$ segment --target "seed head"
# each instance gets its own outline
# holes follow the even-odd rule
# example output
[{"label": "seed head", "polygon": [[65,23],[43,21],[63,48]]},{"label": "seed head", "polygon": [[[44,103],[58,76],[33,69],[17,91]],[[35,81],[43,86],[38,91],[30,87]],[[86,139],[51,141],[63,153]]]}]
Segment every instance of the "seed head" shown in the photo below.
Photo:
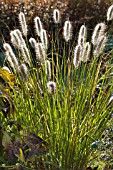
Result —
[{"label": "seed head", "polygon": [[107,21],[109,21],[113,19],[113,4],[108,8],[107,15]]},{"label": "seed head", "polygon": [[6,58],[13,69],[17,69],[19,64],[18,65],[18,61],[13,51],[12,50],[11,46],[7,43],[4,43],[3,46],[6,51],[6,57],[8,58]]},{"label": "seed head", "polygon": [[49,60],[46,60],[45,63],[45,68],[46,74],[48,75],[49,81],[51,78],[51,65]]},{"label": "seed head", "polygon": [[6,51],[5,54],[7,62],[8,60],[9,67],[13,68],[14,72],[15,71],[15,67],[13,63],[10,55],[9,56],[9,52]]},{"label": "seed head", "polygon": [[98,42],[101,36],[105,34],[106,26],[104,23],[99,23],[99,25],[98,23],[94,29],[92,36],[92,41],[93,45],[96,45]]},{"label": "seed head", "polygon": [[96,46],[95,47],[94,52],[93,50],[93,54],[96,56],[99,56],[101,54],[105,47],[106,43],[108,39],[106,35],[102,35],[104,36],[101,36]]},{"label": "seed head", "polygon": [[19,48],[21,47],[21,43],[20,39],[17,34],[16,31],[12,31],[10,32],[11,40],[11,41],[14,46],[14,47]]},{"label": "seed head", "polygon": [[14,32],[16,35],[17,37],[18,35],[19,40],[20,38],[21,44],[22,46],[26,46],[26,44],[21,32],[19,29],[15,29],[17,30],[14,30]]},{"label": "seed head", "polygon": [[48,42],[46,30],[42,29],[40,35],[41,41],[45,50],[47,50],[48,46]]},{"label": "seed head", "polygon": [[29,65],[30,65],[30,56],[28,48],[26,46],[22,46],[21,49],[20,48],[23,58],[23,59],[25,62],[26,63]]},{"label": "seed head", "polygon": [[46,53],[42,43],[37,43],[35,49],[36,55],[36,59],[41,62],[44,63],[45,63]]},{"label": "seed head", "polygon": [[27,81],[28,79],[28,69],[26,65],[25,64],[21,64],[19,67],[19,74],[23,82]]},{"label": "seed head", "polygon": [[71,21],[65,21],[63,29],[63,35],[66,42],[68,42],[72,37],[72,26],[70,22]]},{"label": "seed head", "polygon": [[21,25],[22,32],[25,37],[27,37],[28,28],[27,27],[25,16],[23,12],[20,12],[19,17],[20,27]]},{"label": "seed head", "polygon": [[31,37],[29,40],[31,47],[34,48],[36,47],[36,43],[37,43],[35,39]]},{"label": "seed head", "polygon": [[58,9],[55,9],[53,12],[53,19],[56,24],[60,22],[60,13]]},{"label": "seed head", "polygon": [[21,31],[19,29],[15,29],[15,30],[10,32],[11,40],[12,43],[16,48],[21,49],[22,46],[26,46],[25,40],[23,39]]},{"label": "seed head", "polygon": [[14,46],[16,46],[16,49],[17,47],[20,51],[23,57],[23,58],[22,61],[23,59],[26,63],[30,64],[30,56],[29,51],[27,47],[26,43],[23,37],[22,38],[22,34],[20,30],[16,29],[13,31],[12,30],[10,34],[11,36],[11,40]]},{"label": "seed head", "polygon": [[74,56],[73,63],[76,69],[77,66],[78,67],[82,59],[82,53],[83,51],[82,46],[78,45],[75,47],[74,54]]},{"label": "seed head", "polygon": [[50,81],[47,83],[47,87],[50,93],[53,94],[56,92],[56,83],[52,81]]},{"label": "seed head", "polygon": [[91,50],[91,44],[88,42],[87,41],[83,48],[83,52],[82,59],[83,62],[87,62],[89,58]]},{"label": "seed head", "polygon": [[34,21],[35,25],[35,30],[37,35],[40,36],[40,35],[42,28],[42,24],[39,17],[35,17]]},{"label": "seed head", "polygon": [[78,44],[82,46],[84,46],[85,43],[87,38],[87,30],[85,26],[86,25],[82,25],[79,32],[78,40]]}]

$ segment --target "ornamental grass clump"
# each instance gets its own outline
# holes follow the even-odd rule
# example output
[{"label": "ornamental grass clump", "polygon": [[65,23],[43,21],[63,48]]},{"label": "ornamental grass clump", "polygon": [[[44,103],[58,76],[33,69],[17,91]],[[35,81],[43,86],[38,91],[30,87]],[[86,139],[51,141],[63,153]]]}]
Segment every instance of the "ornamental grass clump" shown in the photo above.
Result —
[{"label": "ornamental grass clump", "polygon": [[[10,33],[12,45],[16,51],[16,55],[11,49],[11,45],[8,49],[5,42],[4,47],[6,57],[5,61],[10,65],[12,73],[15,75],[15,80],[16,86],[12,86],[12,91],[8,94],[12,100],[15,110],[14,114],[10,113],[8,119],[12,119],[21,124],[21,128],[19,132],[20,136],[24,137],[24,133],[31,134],[31,133],[36,134],[41,138],[37,138],[38,142],[36,146],[36,140],[33,144],[34,139],[32,134],[32,140],[23,140],[26,144],[21,150],[22,144],[17,147],[17,143],[15,144],[19,151],[12,152],[16,161],[11,164],[10,157],[7,158],[6,165],[10,162],[11,168],[15,168],[14,164],[18,163],[25,169],[48,169],[76,170],[84,170],[90,162],[91,154],[96,148],[94,147],[94,143],[98,144],[109,120],[113,111],[112,102],[109,103],[110,97],[113,89],[110,74],[112,67],[105,66],[103,73],[102,70],[103,59],[104,49],[107,37],[107,32],[105,32],[106,25],[103,23],[99,24],[94,30],[91,39],[87,43],[87,30],[85,25],[81,26],[80,30],[78,34],[78,40],[74,36],[75,41],[72,43],[72,25],[71,21],[65,21],[62,33],[61,39],[59,39],[59,35],[55,37],[57,40],[53,41],[54,39],[52,36],[52,45],[51,47],[48,38],[50,38],[51,34],[47,34],[42,25],[40,18],[36,17],[34,21],[36,37],[27,38],[27,33],[25,34],[19,30],[15,30]],[[8,59],[7,54],[10,49],[14,56],[10,55],[10,60]],[[0,121],[6,121],[0,111]],[[41,139],[44,139],[49,146],[46,148]],[[14,131],[16,136],[12,137],[17,140],[18,133]],[[42,150],[36,150],[39,146],[41,146]],[[56,20],[58,21],[58,16],[56,16],[55,21],[58,27]],[[1,143],[5,148],[4,139]],[[54,15],[59,15],[58,11],[56,11]],[[15,54],[16,60],[13,59]],[[0,164],[4,162],[0,160]],[[58,29],[56,32],[59,34]],[[25,147],[27,144],[28,148]]]}]

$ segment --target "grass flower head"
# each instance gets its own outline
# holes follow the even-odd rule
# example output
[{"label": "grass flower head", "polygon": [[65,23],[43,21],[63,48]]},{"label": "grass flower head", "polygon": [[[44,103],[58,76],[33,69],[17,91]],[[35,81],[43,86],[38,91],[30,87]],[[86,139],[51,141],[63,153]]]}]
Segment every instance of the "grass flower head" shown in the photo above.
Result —
[{"label": "grass flower head", "polygon": [[56,92],[56,83],[54,81],[50,81],[47,83],[47,87],[50,93],[53,94]]},{"label": "grass flower head", "polygon": [[35,26],[35,30],[37,35],[40,36],[40,35],[42,28],[42,24],[40,19],[37,15],[37,18],[36,16],[34,20]]},{"label": "grass flower head", "polygon": [[28,80],[28,69],[26,65],[25,64],[21,64],[19,67],[19,74],[22,81],[24,82]]},{"label": "grass flower head", "polygon": [[70,21],[65,21],[63,29],[63,35],[66,42],[68,42],[72,37],[72,25]]},{"label": "grass flower head", "polygon": [[113,19],[113,4],[108,8],[107,15],[107,21],[109,21]]},{"label": "grass flower head", "polygon": [[75,48],[74,52],[74,56],[73,63],[76,69],[77,66],[78,67],[82,59],[82,54],[83,50],[81,46],[79,45],[78,44]]},{"label": "grass flower head", "polygon": [[87,30],[85,25],[82,25],[80,28],[78,39],[78,44],[82,46],[84,46],[85,43],[87,38]]},{"label": "grass flower head", "polygon": [[4,43],[3,46],[6,51],[6,58],[8,61],[10,65],[13,69],[17,69],[19,64],[18,65],[18,61],[11,47],[8,43]]},{"label": "grass flower head", "polygon": [[11,41],[14,46],[14,47],[19,48],[21,47],[21,41],[18,35],[17,36],[17,32],[15,30],[10,32]]},{"label": "grass flower head", "polygon": [[26,22],[25,15],[23,12],[20,12],[19,16],[19,20],[22,31],[22,32],[25,37],[27,37],[27,34],[28,30]]},{"label": "grass flower head", "polygon": [[46,60],[45,63],[45,69],[47,76],[48,74],[48,78],[50,81],[51,77],[51,65],[49,60]]},{"label": "grass flower head", "polygon": [[31,37],[29,40],[29,42],[32,48],[35,48],[36,47],[36,43],[37,43],[35,39]]},{"label": "grass flower head", "polygon": [[40,35],[41,41],[45,50],[47,50],[48,46],[48,42],[46,30],[42,29]]},{"label": "grass flower head", "polygon": [[36,55],[36,59],[41,62],[44,63],[45,63],[46,53],[42,43],[37,43],[35,49]]},{"label": "grass flower head", "polygon": [[102,35],[98,41],[97,45],[96,45],[94,50],[93,53],[95,56],[99,56],[103,51],[105,47],[106,43],[108,39],[106,35],[103,35],[103,37]]},{"label": "grass flower head", "polygon": [[102,35],[103,36],[105,34],[106,26],[104,23],[99,23],[95,26],[92,36],[92,44],[95,45],[99,42],[98,41]]},{"label": "grass flower head", "polygon": [[87,62],[89,58],[91,50],[91,44],[88,42],[86,42],[83,48],[83,52],[82,59],[83,62]]},{"label": "grass flower head", "polygon": [[53,12],[53,19],[56,24],[60,22],[60,13],[58,9],[55,9]]}]

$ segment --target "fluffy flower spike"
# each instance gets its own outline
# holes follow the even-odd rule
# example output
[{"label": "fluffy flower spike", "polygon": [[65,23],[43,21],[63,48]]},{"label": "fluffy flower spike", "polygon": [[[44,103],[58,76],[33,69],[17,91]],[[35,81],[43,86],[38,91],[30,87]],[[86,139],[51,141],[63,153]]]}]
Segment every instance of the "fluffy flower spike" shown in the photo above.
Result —
[{"label": "fluffy flower spike", "polygon": [[46,60],[45,63],[45,69],[47,76],[48,74],[48,78],[50,81],[51,77],[51,65],[49,60]]},{"label": "fluffy flower spike", "polygon": [[103,36],[105,34],[106,26],[104,23],[99,23],[95,26],[92,36],[92,44],[95,45],[97,44],[101,36]]},{"label": "fluffy flower spike", "polygon": [[25,64],[21,64],[19,67],[19,73],[20,77],[22,80],[24,82],[28,80],[28,69],[26,65]]},{"label": "fluffy flower spike", "polygon": [[68,41],[72,38],[72,26],[70,21],[65,21],[63,29],[63,34],[65,41],[69,42]]},{"label": "fluffy flower spike", "polygon": [[47,83],[47,87],[50,93],[53,94],[56,92],[56,83],[52,81],[50,81]]},{"label": "fluffy flower spike", "polygon": [[25,16],[23,12],[20,12],[19,17],[19,21],[21,26],[22,32],[25,37],[27,37],[28,28],[27,27]]},{"label": "fluffy flower spike", "polygon": [[47,50],[48,46],[48,40],[46,30],[42,29],[40,35],[41,41],[45,50]]},{"label": "fluffy flower spike", "polygon": [[78,67],[82,59],[82,53],[83,51],[81,46],[79,45],[78,44],[75,48],[74,52],[74,56],[73,63],[76,69],[77,66]]},{"label": "fluffy flower spike", "polygon": [[78,44],[82,46],[84,46],[85,43],[87,38],[87,30],[85,25],[82,25],[80,28],[78,39]]},{"label": "fluffy flower spike", "polygon": [[104,36],[101,36],[95,48],[93,53],[95,56],[99,56],[101,54],[105,47],[106,43],[108,39],[106,35],[102,35]]},{"label": "fluffy flower spike", "polygon": [[113,4],[108,8],[107,15],[107,21],[109,21],[113,19]]},{"label": "fluffy flower spike", "polygon": [[12,50],[11,46],[7,43],[4,43],[3,46],[6,51],[6,58],[8,61],[11,67],[15,70],[16,69],[17,70],[19,63],[18,65],[18,61],[13,51]]},{"label": "fluffy flower spike", "polygon": [[45,63],[45,59],[46,55],[45,50],[42,43],[37,43],[35,49],[36,55],[36,59],[41,62],[44,63]]},{"label": "fluffy flower spike", "polygon": [[30,44],[32,48],[35,48],[37,43],[35,39],[31,37],[29,40]]},{"label": "fluffy flower spike", "polygon": [[34,21],[35,25],[35,30],[37,35],[40,36],[40,35],[42,28],[42,24],[39,17],[37,17],[39,16],[35,17]]},{"label": "fluffy flower spike", "polygon": [[58,9],[55,9],[53,12],[53,19],[56,24],[60,22],[60,13]]},{"label": "fluffy flower spike", "polygon": [[85,42],[87,43],[84,45],[83,51],[82,60],[83,62],[87,62],[89,58],[91,50],[91,44],[89,42]]}]

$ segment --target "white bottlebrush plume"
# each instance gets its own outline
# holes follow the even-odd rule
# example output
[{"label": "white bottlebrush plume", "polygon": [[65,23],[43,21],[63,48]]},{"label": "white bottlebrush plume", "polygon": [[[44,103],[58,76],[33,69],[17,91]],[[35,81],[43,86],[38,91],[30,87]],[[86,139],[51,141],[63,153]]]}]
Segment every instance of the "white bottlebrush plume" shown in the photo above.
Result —
[{"label": "white bottlebrush plume", "polygon": [[86,43],[87,35],[87,30],[85,25],[82,25],[80,28],[78,39],[78,44],[82,46],[84,46],[85,41]]},{"label": "white bottlebrush plume", "polygon": [[7,62],[8,60],[9,66],[9,67],[13,68],[14,72],[15,71],[15,67],[13,61],[12,63],[11,55],[10,57],[9,52],[6,51],[5,54]]},{"label": "white bottlebrush plume", "polygon": [[103,23],[100,23],[96,25],[93,32],[92,37],[92,44],[95,45],[99,42],[98,41],[102,35],[103,36],[105,33],[105,31],[107,26]]},{"label": "white bottlebrush plume", "polygon": [[23,57],[23,59],[25,62],[26,63],[30,66],[30,56],[28,48],[26,46],[22,46],[20,50],[21,50],[21,53]]},{"label": "white bottlebrush plume", "polygon": [[82,59],[83,48],[79,45],[78,44],[75,48],[74,52],[74,56],[73,63],[76,69],[77,66],[78,67]]},{"label": "white bottlebrush plume", "polygon": [[31,37],[29,40],[29,42],[32,48],[35,48],[37,43],[35,39]]},{"label": "white bottlebrush plume", "polygon": [[45,63],[46,53],[42,43],[37,43],[35,49],[36,55],[36,59],[41,62],[44,63]]},{"label": "white bottlebrush plume", "polygon": [[10,44],[6,43],[3,44],[4,49],[8,52],[12,52],[12,48],[11,48]]},{"label": "white bottlebrush plume", "polygon": [[21,49],[22,46],[26,46],[26,44],[24,38],[23,39],[22,34],[20,30],[19,29],[15,29],[15,30],[10,32],[11,40],[12,43],[16,48]]},{"label": "white bottlebrush plume", "polygon": [[11,67],[16,68],[18,68],[18,64],[19,66],[18,61],[11,47],[8,43],[4,43],[3,46],[6,51],[7,60],[8,60],[11,65]]},{"label": "white bottlebrush plume", "polygon": [[113,19],[113,4],[108,8],[107,15],[107,21],[109,21]]},{"label": "white bottlebrush plume", "polygon": [[59,23],[60,21],[60,13],[58,9],[55,9],[53,12],[53,19],[55,23]]},{"label": "white bottlebrush plume", "polygon": [[21,47],[21,41],[18,36],[15,32],[16,31],[11,31],[10,33],[11,41],[14,46],[14,47],[19,48]]},{"label": "white bottlebrush plume", "polygon": [[40,35],[41,41],[45,50],[47,50],[48,46],[48,40],[46,30],[42,29]]},{"label": "white bottlebrush plume", "polygon": [[11,40],[14,46],[16,46],[16,48],[18,48],[20,50],[24,60],[26,63],[30,64],[30,56],[29,51],[27,47],[26,43],[23,37],[22,38],[22,34],[20,30],[16,29],[17,30],[11,31],[10,36],[11,34]]},{"label": "white bottlebrush plume", "polygon": [[46,74],[48,75],[49,81],[51,78],[51,65],[49,60],[46,60],[45,63],[45,68]]},{"label": "white bottlebrush plume", "polygon": [[34,21],[35,25],[35,30],[37,35],[40,36],[40,35],[42,28],[42,24],[39,17],[37,17],[39,16],[35,17]]},{"label": "white bottlebrush plume", "polygon": [[68,42],[72,37],[72,25],[70,21],[65,21],[63,29],[63,35],[66,42]]},{"label": "white bottlebrush plume", "polygon": [[47,87],[50,93],[53,94],[56,92],[56,83],[52,81],[50,81],[47,83]]},{"label": "white bottlebrush plume", "polygon": [[78,45],[82,46],[83,48],[85,43],[86,42],[84,38],[84,37],[79,36],[78,39]]},{"label": "white bottlebrush plume", "polygon": [[26,65],[25,64],[21,64],[19,67],[19,74],[22,81],[24,82],[28,80],[28,69]]},{"label": "white bottlebrush plume", "polygon": [[19,15],[19,21],[21,26],[22,32],[25,37],[27,37],[28,28],[27,27],[25,16],[23,12],[20,12]]},{"label": "white bottlebrush plume", "polygon": [[97,45],[96,45],[94,50],[93,53],[95,56],[99,56],[102,52],[104,49],[108,39],[106,35],[103,35],[103,37],[102,35],[98,41]]},{"label": "white bottlebrush plume", "polygon": [[16,36],[20,39],[21,43],[22,46],[26,46],[26,44],[21,32],[19,29],[15,29],[17,30],[14,30],[14,34],[16,34]]},{"label": "white bottlebrush plume", "polygon": [[87,41],[83,48],[82,60],[83,62],[87,62],[89,58],[91,50],[91,44],[88,42]]}]

